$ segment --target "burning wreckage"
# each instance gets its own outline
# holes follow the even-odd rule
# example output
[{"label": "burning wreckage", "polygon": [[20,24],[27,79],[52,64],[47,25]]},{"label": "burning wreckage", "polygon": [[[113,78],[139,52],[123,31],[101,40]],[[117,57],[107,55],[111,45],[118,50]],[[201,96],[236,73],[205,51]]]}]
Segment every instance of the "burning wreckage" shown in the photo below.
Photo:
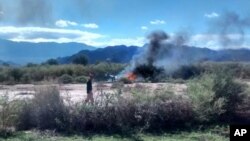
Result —
[{"label": "burning wreckage", "polygon": [[153,82],[157,81],[161,78],[167,74],[171,73],[175,70],[179,68],[181,66],[187,64],[187,61],[182,59],[182,54],[184,53],[182,50],[182,45],[185,43],[186,39],[185,34],[176,36],[171,39],[169,35],[163,31],[155,31],[150,34],[147,38],[149,39],[149,43],[145,45],[140,53],[134,56],[129,66],[121,73],[123,77],[127,77],[130,81],[134,81],[137,79],[145,79]]}]

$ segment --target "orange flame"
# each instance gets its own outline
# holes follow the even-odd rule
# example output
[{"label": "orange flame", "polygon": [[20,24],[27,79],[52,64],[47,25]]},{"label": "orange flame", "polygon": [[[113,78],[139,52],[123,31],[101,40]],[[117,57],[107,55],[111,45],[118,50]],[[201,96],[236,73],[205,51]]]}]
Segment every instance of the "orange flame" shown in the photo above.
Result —
[{"label": "orange flame", "polygon": [[134,81],[136,78],[137,76],[133,73],[131,72],[127,74],[127,78],[131,81]]}]

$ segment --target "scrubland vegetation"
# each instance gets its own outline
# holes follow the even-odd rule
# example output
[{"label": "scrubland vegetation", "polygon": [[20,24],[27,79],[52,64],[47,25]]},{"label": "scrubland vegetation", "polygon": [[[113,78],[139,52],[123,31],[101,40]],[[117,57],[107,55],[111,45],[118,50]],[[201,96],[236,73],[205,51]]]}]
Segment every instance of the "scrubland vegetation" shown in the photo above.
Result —
[{"label": "scrubland vegetation", "polygon": [[[180,68],[172,77],[184,79],[188,87],[186,93],[182,95],[175,94],[167,88],[157,89],[152,93],[148,93],[147,90],[136,87],[130,90],[131,97],[123,97],[123,84],[117,82],[112,86],[116,88],[115,93],[107,93],[101,92],[94,104],[94,105],[82,103],[75,104],[62,98],[59,93],[57,87],[45,87],[37,89],[33,99],[27,100],[12,100],[8,99],[8,93],[0,98],[0,136],[14,141],[16,137],[21,137],[17,140],[43,140],[49,140],[52,138],[60,140],[80,140],[91,134],[94,139],[101,140],[149,140],[153,139],[192,140],[228,140],[229,136],[229,130],[228,125],[232,123],[250,123],[249,119],[250,99],[250,90],[248,86],[235,78],[241,78],[246,79],[250,77],[250,64],[222,63],[207,63]],[[30,82],[55,79],[63,83],[84,82],[86,81],[85,75],[92,69],[96,71],[99,78],[105,77],[105,72],[116,73],[125,66],[117,64],[99,64],[91,66],[70,65],[48,66],[40,66],[16,68],[1,68],[1,76],[2,83],[12,81],[22,84],[26,76]],[[64,137],[60,134],[77,135],[73,137]],[[25,130],[33,130],[26,134]],[[118,135],[111,139],[110,135]],[[49,132],[49,134],[41,134],[45,132]],[[175,133],[170,135],[165,133]]]},{"label": "scrubland vegetation", "polygon": [[0,67],[0,83],[5,84],[16,84],[21,83],[21,84],[46,82],[59,83],[81,83],[86,81],[86,76],[91,72],[95,74],[95,78],[98,80],[106,80],[108,76],[106,75],[111,74],[116,74],[120,72],[124,67],[125,65],[121,64],[107,63],[99,63],[99,64],[83,66],[83,65],[70,64],[68,65],[50,65],[46,64],[40,65],[28,64],[27,66],[23,67]]},{"label": "scrubland vegetation", "polygon": [[[44,83],[48,82],[55,83],[82,83],[86,82],[86,76],[91,72],[95,74],[95,79],[98,81],[105,81],[110,77],[107,75],[116,75],[127,66],[124,64],[120,64],[108,63],[102,62],[104,63],[100,63],[93,65],[89,65],[83,66],[85,65],[69,64],[70,65],[44,64],[40,65],[30,64],[24,67],[14,67],[4,66],[0,67],[0,84],[15,84]],[[167,77],[162,77],[157,81],[182,80],[187,80],[194,77],[198,76],[203,73],[207,72],[210,73],[214,73],[219,70],[223,70],[230,73],[230,74],[237,78],[244,79],[250,79],[250,64],[248,63],[225,62],[217,63],[209,62],[205,62],[207,63],[202,63],[180,67],[179,69],[172,73],[165,76]],[[130,83],[128,80],[124,79],[122,80],[126,83]]]}]

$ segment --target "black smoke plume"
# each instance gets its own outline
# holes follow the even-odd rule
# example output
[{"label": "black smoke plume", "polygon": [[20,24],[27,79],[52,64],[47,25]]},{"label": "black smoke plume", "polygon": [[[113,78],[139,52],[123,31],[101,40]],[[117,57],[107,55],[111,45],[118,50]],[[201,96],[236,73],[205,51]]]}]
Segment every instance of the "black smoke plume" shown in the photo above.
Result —
[{"label": "black smoke plume", "polygon": [[246,30],[249,30],[250,26],[250,16],[244,17],[240,17],[237,13],[233,12],[226,12],[216,21],[214,26],[212,28],[218,32],[219,32],[219,41],[224,48],[241,48],[243,44],[245,41],[245,36]]},{"label": "black smoke plume", "polygon": [[171,37],[166,33],[163,31],[154,31],[147,36],[149,43],[145,45],[140,53],[133,58],[130,66],[123,72],[121,73],[133,72],[138,77],[139,77],[153,81],[157,81],[161,76],[167,74],[165,73],[170,73],[181,66],[182,65],[186,64],[186,60],[182,59],[183,49],[183,44],[187,43],[188,37],[186,33],[182,32],[178,33]]},{"label": "black smoke plume", "polygon": [[12,0],[0,0],[0,21],[3,22],[11,22],[17,25],[38,25],[45,26],[49,25],[53,23],[53,9],[52,2],[49,0]]},{"label": "black smoke plume", "polygon": [[50,3],[50,1],[46,0],[20,0],[18,12],[19,13],[17,19],[20,24],[24,24],[25,25],[29,24],[44,25],[48,24],[48,21],[50,21],[52,17],[51,16],[52,11],[52,7]]}]

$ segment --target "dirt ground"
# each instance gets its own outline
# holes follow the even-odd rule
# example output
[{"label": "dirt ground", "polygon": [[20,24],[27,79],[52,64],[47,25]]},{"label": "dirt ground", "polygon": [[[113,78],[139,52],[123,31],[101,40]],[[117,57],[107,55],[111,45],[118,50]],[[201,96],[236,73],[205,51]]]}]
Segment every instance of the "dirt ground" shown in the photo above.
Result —
[{"label": "dirt ground", "polygon": [[[18,85],[0,85],[0,96],[3,95],[7,94],[11,100],[16,99],[27,99],[32,98],[34,94],[36,89],[41,88],[46,88],[46,86],[53,86],[58,88],[62,97],[69,99],[74,102],[81,102],[85,99],[87,94],[86,91],[86,84],[60,84],[42,85],[24,84],[20,84]],[[124,94],[129,93],[130,89],[135,87],[141,89],[146,90],[152,92],[157,89],[167,88],[170,91],[172,91],[177,94],[184,94],[187,88],[186,84],[168,83],[134,83],[132,84],[127,84],[123,86],[122,85],[123,92]],[[102,92],[109,93],[113,93],[117,91],[117,86],[115,89],[113,83],[95,83],[93,84],[93,88],[94,96],[96,97]]]}]

